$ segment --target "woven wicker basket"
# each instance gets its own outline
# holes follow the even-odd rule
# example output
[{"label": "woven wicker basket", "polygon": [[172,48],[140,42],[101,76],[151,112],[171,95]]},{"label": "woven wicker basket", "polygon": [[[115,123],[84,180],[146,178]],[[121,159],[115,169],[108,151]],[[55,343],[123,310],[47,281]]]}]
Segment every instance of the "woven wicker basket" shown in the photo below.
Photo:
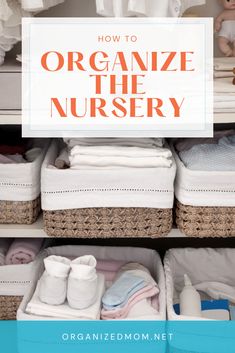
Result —
[{"label": "woven wicker basket", "polygon": [[2,224],[6,223],[21,224],[31,224],[35,222],[41,210],[40,197],[38,197],[38,198],[32,201],[0,201],[0,223]]},{"label": "woven wicker basket", "polygon": [[0,296],[0,320],[16,320],[16,314],[19,306],[23,298],[22,296]]},{"label": "woven wicker basket", "polygon": [[153,238],[162,237],[168,234],[172,227],[172,209],[135,208],[87,208],[85,209],[79,209],[52,211],[44,211],[44,229],[49,236],[56,237],[98,238],[150,237]]},{"label": "woven wicker basket", "polygon": [[179,229],[189,237],[230,237],[235,236],[235,207],[197,207],[184,205],[177,201],[176,206],[176,223]]}]

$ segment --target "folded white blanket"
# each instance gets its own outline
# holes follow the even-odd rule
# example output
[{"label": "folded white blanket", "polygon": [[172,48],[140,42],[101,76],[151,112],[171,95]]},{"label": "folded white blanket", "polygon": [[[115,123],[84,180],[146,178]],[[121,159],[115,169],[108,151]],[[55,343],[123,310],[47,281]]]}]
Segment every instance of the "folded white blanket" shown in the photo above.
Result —
[{"label": "folded white blanket", "polygon": [[234,101],[230,100],[229,102],[228,100],[223,102],[214,102],[214,108],[217,109],[221,109],[221,110],[225,109],[230,110],[228,109],[233,109],[234,112],[235,110],[235,98],[234,96]]},{"label": "folded white blanket", "polygon": [[[214,90],[215,94],[220,93],[234,93],[235,95],[235,85],[233,85],[232,80],[231,78],[216,78],[218,79],[214,80]],[[235,99],[235,96],[234,97]]]},{"label": "folded white blanket", "polygon": [[219,140],[218,144],[206,144],[196,145],[190,149],[179,153],[181,159],[187,168],[192,170],[211,171],[235,171],[235,135],[227,137],[224,137]]},{"label": "folded white blanket", "polygon": [[232,71],[235,67],[235,58],[233,57],[221,57],[219,58],[215,58],[214,61],[214,70],[217,71]]},{"label": "folded white blanket", "polygon": [[233,72],[234,71],[214,71],[214,77],[217,78],[224,78],[229,77],[231,78],[235,76]]},{"label": "folded white blanket", "polygon": [[231,93],[229,94],[230,93],[222,94],[216,93],[214,96],[214,101],[217,102],[232,102],[230,101],[234,102],[235,98],[235,95]]},{"label": "folded white blanket", "polygon": [[165,141],[161,138],[127,138],[64,138],[64,142],[68,145],[69,148],[72,148],[78,145],[83,146],[119,146],[149,148],[158,147],[162,147],[164,142]]},{"label": "folded white blanket", "polygon": [[73,169],[82,169],[85,167],[100,168],[107,167],[111,169],[113,167],[137,168],[154,168],[163,167],[170,168],[172,165],[172,160],[164,157],[143,157],[139,158],[119,157],[107,157],[95,156],[89,155],[91,156],[81,155],[77,155],[69,157],[70,163],[70,167]]},{"label": "folded white blanket", "polygon": [[235,303],[235,285],[234,283],[234,287],[230,286],[230,285],[219,282],[211,282],[207,281],[209,282],[203,282],[195,285],[196,289],[205,293],[215,300],[226,299],[233,303]]},{"label": "folded white blanket", "polygon": [[158,147],[150,148],[130,147],[118,146],[76,146],[71,149],[70,156],[83,155],[97,156],[114,157],[127,157],[131,158],[150,157],[159,157],[170,158],[172,155],[170,149]]},{"label": "folded white blanket", "polygon": [[26,313],[33,315],[42,316],[64,320],[95,320],[100,319],[101,303],[101,299],[104,293],[105,287],[105,282],[104,275],[98,273],[98,280],[97,299],[95,303],[89,307],[81,310],[73,309],[69,306],[67,302],[64,305],[54,306],[42,303],[39,299],[39,292],[40,280],[38,283],[34,294],[31,300],[28,304],[26,308]]}]

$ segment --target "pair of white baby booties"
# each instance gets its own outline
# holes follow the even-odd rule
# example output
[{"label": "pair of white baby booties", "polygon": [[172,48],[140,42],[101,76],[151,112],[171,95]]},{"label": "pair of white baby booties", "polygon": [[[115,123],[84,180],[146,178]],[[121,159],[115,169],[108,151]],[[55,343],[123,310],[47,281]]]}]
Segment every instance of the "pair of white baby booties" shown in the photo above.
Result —
[{"label": "pair of white baby booties", "polygon": [[72,261],[65,257],[52,255],[44,259],[45,270],[40,280],[39,295],[41,302],[51,305],[63,305],[67,299],[69,307],[76,309],[85,309],[92,305],[96,301],[98,280],[96,269],[97,260],[93,257],[95,256],[87,255],[79,257]]}]

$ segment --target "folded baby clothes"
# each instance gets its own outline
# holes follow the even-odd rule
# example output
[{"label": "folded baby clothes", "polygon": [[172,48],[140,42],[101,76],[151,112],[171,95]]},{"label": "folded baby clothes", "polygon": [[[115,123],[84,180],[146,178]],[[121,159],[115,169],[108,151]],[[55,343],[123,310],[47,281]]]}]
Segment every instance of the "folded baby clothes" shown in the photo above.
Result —
[{"label": "folded baby clothes", "polygon": [[192,170],[211,171],[235,171],[235,135],[232,136],[224,137],[219,140],[217,144],[207,144],[195,145],[190,149],[179,153],[181,159],[186,167]]},{"label": "folded baby clothes", "polygon": [[[146,285],[145,287],[139,290],[131,296],[125,304],[124,306],[113,309],[109,309],[109,310],[105,307],[104,306],[101,312],[101,318],[104,320],[112,320],[123,319],[127,317],[131,309],[137,304],[143,300],[146,300],[147,298],[151,298],[155,296],[159,293],[159,291],[157,287],[152,285]],[[155,312],[156,314],[156,309]]]},{"label": "folded baby clothes", "polygon": [[[156,282],[151,275],[148,269],[142,265],[137,263],[128,263],[122,267],[116,277],[116,283],[124,274],[128,274],[130,276],[135,276],[143,279],[146,286],[140,289],[131,295],[128,300],[124,305],[117,307],[108,307],[103,305],[103,308],[101,314],[102,319],[106,320],[123,319],[127,317],[131,309],[138,303],[143,300],[150,298],[154,298],[159,293],[159,289]],[[154,309],[156,314],[158,305],[155,305]]]},{"label": "folded baby clothes", "polygon": [[233,81],[230,77],[227,77],[223,78],[218,78],[214,80],[214,93],[216,97],[218,95],[216,94],[225,93],[231,93],[235,94],[235,85],[233,85]]},{"label": "folded baby clothes", "polygon": [[27,162],[23,157],[23,156],[19,154],[11,155],[4,155],[0,154],[0,164],[8,164],[23,163],[27,163]]},{"label": "folded baby clothes", "polygon": [[186,151],[190,149],[194,146],[196,145],[207,144],[217,144],[218,142],[222,137],[235,135],[235,130],[232,129],[228,130],[214,131],[214,137],[212,138],[181,138],[176,141],[175,146],[176,150],[179,152],[181,152]]},{"label": "folded baby clothes", "polygon": [[82,169],[86,168],[90,169],[97,168],[152,168],[170,168],[172,165],[172,160],[164,157],[142,157],[138,158],[122,157],[113,157],[107,156],[109,157],[78,155],[69,157],[70,163],[70,167],[73,169]]},{"label": "folded baby clothes", "polygon": [[96,0],[96,5],[97,13],[103,16],[114,17],[140,16],[157,17],[179,17],[185,11],[190,7],[205,4],[205,0],[167,0],[163,1],[149,0]]},{"label": "folded baby clothes", "polygon": [[71,308],[67,302],[59,306],[49,305],[41,302],[39,296],[39,290],[40,284],[38,283],[34,294],[31,300],[28,304],[25,311],[29,314],[50,319],[67,320],[96,320],[100,319],[101,305],[101,299],[103,295],[105,288],[105,283],[103,274],[98,274],[98,278],[97,295],[95,303],[89,307],[85,309],[80,310]]},{"label": "folded baby clothes", "polygon": [[32,239],[23,238],[19,239],[15,239],[12,243],[7,253],[5,261],[6,265],[17,264],[25,264],[29,263],[33,261],[40,250],[43,242],[43,238]]},{"label": "folded baby clothes", "polygon": [[129,147],[121,146],[81,146],[77,145],[71,149],[70,154],[71,157],[78,156],[78,155],[104,157],[102,156],[111,157],[127,157],[131,158],[158,157],[169,158],[173,155],[170,150],[166,148],[157,147],[151,148]]},{"label": "folded baby clothes", "polygon": [[22,8],[27,11],[32,12],[37,12],[45,10],[51,7],[53,7],[59,4],[64,2],[64,0],[20,0]]},{"label": "folded baby clothes", "polygon": [[42,150],[41,148],[36,147],[34,148],[33,148],[29,150],[25,153],[25,157],[28,162],[32,162],[36,160],[37,157],[41,154]]},{"label": "folded baby clothes", "polygon": [[125,306],[132,295],[133,295],[140,290],[146,287],[147,283],[140,277],[130,274],[124,272],[114,283],[106,292],[103,297],[102,300],[103,307],[107,310],[113,310],[117,308],[120,308]]},{"label": "folded baby clothes", "polygon": [[235,67],[235,58],[233,57],[221,57],[217,58],[214,58],[214,71],[233,71],[233,70]]},{"label": "folded baby clothes", "polygon": [[44,259],[45,270],[41,278],[39,288],[39,297],[41,302],[52,305],[60,305],[64,303],[66,299],[67,294],[67,290],[68,276],[70,271],[70,267],[71,261],[65,257],[57,256],[52,255]]},{"label": "folded baby clothes", "polygon": [[5,257],[12,242],[12,240],[8,238],[0,238],[0,266],[6,265],[5,264]]},{"label": "folded baby clothes", "polygon": [[[142,299],[142,300],[138,302],[130,308],[130,310],[128,314],[125,318],[127,320],[136,320],[141,321],[145,320],[151,321],[155,320],[159,320],[159,312],[153,307],[151,299]],[[122,319],[124,318],[119,318]]]},{"label": "folded baby clothes", "polygon": [[72,308],[77,309],[84,309],[89,307],[94,304],[97,299],[97,291],[98,279],[96,271],[96,266],[97,262],[94,256],[88,255],[79,257],[71,262],[71,271],[68,280],[68,288],[67,295],[68,303]]},{"label": "folded baby clothes", "polygon": [[214,282],[207,281],[209,282],[204,282],[196,284],[195,287],[197,290],[207,294],[209,297],[215,299],[215,300],[226,299],[233,303],[235,303],[235,284],[234,287],[233,287],[227,284],[219,282]]},{"label": "folded baby clothes", "polygon": [[2,65],[4,58],[4,53],[12,49],[13,45],[17,43],[17,42],[21,40],[21,21],[22,17],[26,17],[30,14],[23,10],[17,0],[1,0],[0,5],[0,40],[1,56],[0,60]]},{"label": "folded baby clothes", "polygon": [[149,148],[158,147],[162,147],[165,141],[161,138],[64,138],[64,141],[70,149],[78,145],[81,146],[115,146],[134,147]]}]

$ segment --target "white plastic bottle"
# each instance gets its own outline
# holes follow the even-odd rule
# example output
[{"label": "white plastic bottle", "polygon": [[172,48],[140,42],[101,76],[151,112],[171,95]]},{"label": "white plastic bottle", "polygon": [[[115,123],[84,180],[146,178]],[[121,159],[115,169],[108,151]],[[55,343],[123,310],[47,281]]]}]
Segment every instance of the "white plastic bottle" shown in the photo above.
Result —
[{"label": "white plastic bottle", "polygon": [[180,315],[189,316],[200,317],[202,316],[201,309],[201,301],[200,296],[196,289],[193,287],[190,279],[186,273],[184,276],[184,281],[185,285],[180,295]]}]

